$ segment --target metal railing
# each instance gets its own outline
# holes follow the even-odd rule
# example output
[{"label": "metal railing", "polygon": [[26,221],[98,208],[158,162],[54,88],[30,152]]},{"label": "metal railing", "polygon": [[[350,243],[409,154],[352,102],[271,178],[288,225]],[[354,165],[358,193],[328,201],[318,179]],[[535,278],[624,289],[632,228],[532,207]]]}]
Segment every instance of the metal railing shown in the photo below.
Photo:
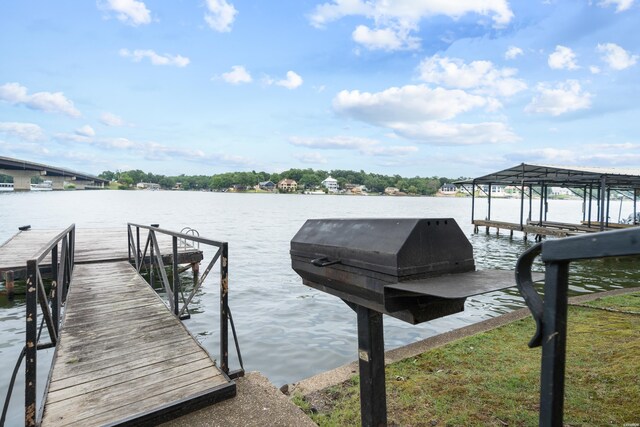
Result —
[{"label": "metal railing", "polygon": [[[537,326],[536,333],[529,343],[529,348],[542,347],[539,426],[563,426],[565,364],[566,352],[568,301],[569,267],[570,262],[580,260],[640,255],[640,228],[609,231],[548,241],[533,246],[522,254],[516,263],[516,280],[518,288],[532,314]],[[539,256],[545,264],[544,301],[534,288],[531,271],[533,262]]]},{"label": "metal railing", "polygon": [[[19,368],[25,358],[25,426],[38,426],[42,417],[43,406],[37,411],[36,395],[37,391],[37,350],[53,347],[57,345],[61,318],[62,307],[66,299],[74,267],[75,224],[73,224],[60,233],[35,254],[33,258],[27,261],[26,290],[26,342],[20,354],[12,375],[3,409],[0,425],[4,425],[9,403]],[[49,296],[47,297],[41,270],[44,265],[49,266],[50,261],[52,279]],[[50,342],[40,344],[40,337],[45,323],[47,328]],[[40,306],[41,318],[40,326],[37,325],[38,313],[38,305]]]},{"label": "metal railing", "polygon": [[[244,372],[244,368],[234,323],[228,303],[228,243],[200,237],[198,231],[184,233],[161,229],[156,223],[150,226],[128,223],[129,260],[140,274],[143,267],[148,267],[150,286],[154,287],[156,268],[159,273],[161,283],[168,298],[171,311],[181,320],[189,313],[188,308],[189,304],[215,265],[219,260],[220,270],[220,369],[231,378],[242,376]],[[179,249],[185,250],[189,247],[193,248],[193,244],[201,244],[216,247],[216,251],[203,273],[199,277],[189,295],[185,298],[181,288],[179,273]],[[158,233],[172,237],[171,253],[172,281],[169,280],[163,255],[158,240]],[[229,324],[232,331],[240,368],[230,372],[228,356],[229,332]],[[141,229],[148,232],[143,247],[141,243]],[[180,306],[180,296],[182,296],[182,306]]]}]

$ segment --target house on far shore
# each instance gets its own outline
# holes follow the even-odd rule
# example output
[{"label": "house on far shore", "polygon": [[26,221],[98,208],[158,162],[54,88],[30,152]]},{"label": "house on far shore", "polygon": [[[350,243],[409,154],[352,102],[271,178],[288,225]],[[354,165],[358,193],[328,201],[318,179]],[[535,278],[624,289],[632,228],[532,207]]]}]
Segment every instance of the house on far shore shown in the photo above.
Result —
[{"label": "house on far shore", "polygon": [[297,183],[295,180],[291,179],[282,179],[282,180],[278,182],[277,187],[280,191],[287,192],[293,192],[297,191]]},{"label": "house on far shore", "polygon": [[275,184],[271,181],[264,181],[258,183],[258,189],[266,191],[272,191],[276,188],[276,184]]},{"label": "house on far shore", "polygon": [[330,176],[323,180],[321,184],[331,192],[335,193],[339,191],[338,181]]},{"label": "house on far shore", "polygon": [[458,191],[458,189],[454,184],[450,183],[446,183],[441,186],[441,187],[438,192],[439,194],[449,196],[455,196]]},{"label": "house on far shore", "polygon": [[344,188],[345,188],[346,192],[350,194],[364,194],[368,192],[368,190],[365,185],[351,184],[345,184]]},{"label": "house on far shore", "polygon": [[140,189],[153,190],[160,190],[160,185],[156,183],[149,183],[141,182],[136,184],[136,188]]},{"label": "house on far shore", "polygon": [[384,191],[385,195],[395,195],[401,191],[398,188],[394,187],[386,187]]}]

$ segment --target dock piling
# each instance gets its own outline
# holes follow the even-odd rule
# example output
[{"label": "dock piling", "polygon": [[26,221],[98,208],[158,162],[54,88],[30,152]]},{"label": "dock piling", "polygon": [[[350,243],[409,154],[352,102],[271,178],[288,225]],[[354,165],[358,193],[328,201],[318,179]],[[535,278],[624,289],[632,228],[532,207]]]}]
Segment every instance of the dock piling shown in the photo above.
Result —
[{"label": "dock piling", "polygon": [[7,294],[7,297],[9,301],[13,301],[15,293],[14,288],[15,284],[14,277],[14,272],[10,270],[11,271],[6,271],[4,274],[5,286]]}]

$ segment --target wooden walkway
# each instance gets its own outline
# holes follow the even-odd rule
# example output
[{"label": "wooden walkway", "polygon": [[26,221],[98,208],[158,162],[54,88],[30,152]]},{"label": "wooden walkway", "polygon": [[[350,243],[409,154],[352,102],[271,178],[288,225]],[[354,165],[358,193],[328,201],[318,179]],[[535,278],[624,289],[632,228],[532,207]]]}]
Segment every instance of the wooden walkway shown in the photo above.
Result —
[{"label": "wooden walkway", "polygon": [[220,371],[208,355],[159,297],[129,263],[124,261],[75,266],[66,305],[64,320],[56,350],[50,384],[46,394],[42,426],[82,426],[119,424],[123,422],[150,422],[166,414],[187,411],[236,395],[236,384]]}]

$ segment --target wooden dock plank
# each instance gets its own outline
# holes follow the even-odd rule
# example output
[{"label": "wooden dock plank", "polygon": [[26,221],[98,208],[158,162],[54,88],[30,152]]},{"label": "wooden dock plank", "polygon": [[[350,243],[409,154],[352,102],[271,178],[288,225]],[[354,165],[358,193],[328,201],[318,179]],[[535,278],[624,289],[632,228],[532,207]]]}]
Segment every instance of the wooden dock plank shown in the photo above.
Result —
[{"label": "wooden dock plank", "polygon": [[176,402],[186,399],[216,399],[213,394],[231,396],[235,393],[235,384],[226,377],[151,288],[128,262],[109,262],[111,263],[76,265],[67,301],[65,316],[54,361],[50,385],[46,396],[42,425],[97,425],[113,423],[172,407],[179,408]]}]

